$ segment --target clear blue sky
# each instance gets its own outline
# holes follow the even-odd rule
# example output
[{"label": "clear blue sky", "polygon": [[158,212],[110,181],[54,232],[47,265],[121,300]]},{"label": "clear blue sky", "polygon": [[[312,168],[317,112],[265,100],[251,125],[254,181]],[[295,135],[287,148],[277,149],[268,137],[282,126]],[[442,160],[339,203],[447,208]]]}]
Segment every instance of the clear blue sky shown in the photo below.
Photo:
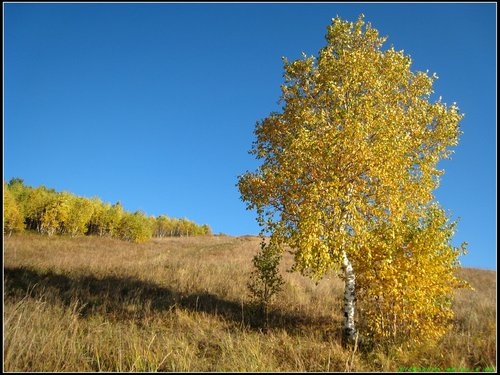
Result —
[{"label": "clear blue sky", "polygon": [[453,219],[461,217],[453,243],[469,242],[469,254],[461,260],[464,266],[496,268],[496,3],[443,4],[423,3],[368,3],[364,4],[332,3],[180,3],[92,4],[4,3],[4,181],[20,176],[30,186],[41,185],[87,197],[97,196],[106,202],[120,201],[128,211],[143,210],[146,214],[189,218],[200,224],[208,223],[214,231],[234,235],[259,233],[254,212],[246,211],[235,186],[238,175],[256,168],[257,162],[247,153],[254,138],[253,131],[256,121],[277,110],[283,76],[281,56],[296,60],[303,51],[308,55],[316,54],[325,43],[326,28],[335,15],[354,22],[360,13],[382,34],[389,37],[385,46],[403,50],[413,58],[412,69],[437,72],[435,93],[450,105],[454,100],[466,115],[461,124],[464,133],[452,159],[441,164],[446,171],[436,195],[443,207],[450,210]]}]

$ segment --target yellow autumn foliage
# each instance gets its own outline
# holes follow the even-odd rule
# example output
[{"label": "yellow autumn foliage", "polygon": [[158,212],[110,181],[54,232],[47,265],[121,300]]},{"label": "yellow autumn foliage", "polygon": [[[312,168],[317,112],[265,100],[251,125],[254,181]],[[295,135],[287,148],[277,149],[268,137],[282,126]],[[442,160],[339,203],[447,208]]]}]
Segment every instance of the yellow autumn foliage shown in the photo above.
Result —
[{"label": "yellow autumn foliage", "polygon": [[443,210],[436,204],[432,204],[423,212],[421,217],[415,221],[405,220],[398,224],[394,223],[391,227],[384,225],[374,229],[372,238],[352,260],[357,271],[359,309],[360,319],[364,333],[378,343],[411,343],[437,340],[451,327],[453,315],[451,305],[454,289],[468,287],[466,283],[458,279],[454,274],[459,267],[458,256],[465,254],[465,244],[459,247],[453,247],[451,241],[456,223],[449,222]]},{"label": "yellow autumn foliage", "polygon": [[[271,114],[257,124],[255,131],[256,140],[251,151],[262,163],[256,171],[246,173],[239,177],[238,186],[248,209],[255,209],[263,232],[271,236],[276,243],[291,246],[295,255],[294,269],[319,280],[327,271],[341,267],[343,252],[352,261],[361,293],[357,299],[371,301],[379,296],[376,304],[364,303],[363,318],[368,334],[375,338],[409,332],[414,336],[437,336],[446,329],[451,314],[448,307],[450,291],[457,285],[453,272],[459,252],[449,246],[449,233],[432,193],[438,186],[441,172],[436,163],[451,156],[450,147],[457,145],[460,132],[459,123],[463,116],[456,105],[431,100],[433,82],[437,77],[426,72],[412,72],[410,57],[392,47],[383,50],[385,39],[361,15],[355,24],[335,17],[327,31],[327,44],[317,55],[290,62],[284,58],[284,82],[281,96],[282,112]],[[405,246],[413,247],[411,258],[404,255]],[[389,329],[388,324],[402,323],[402,328]]]}]

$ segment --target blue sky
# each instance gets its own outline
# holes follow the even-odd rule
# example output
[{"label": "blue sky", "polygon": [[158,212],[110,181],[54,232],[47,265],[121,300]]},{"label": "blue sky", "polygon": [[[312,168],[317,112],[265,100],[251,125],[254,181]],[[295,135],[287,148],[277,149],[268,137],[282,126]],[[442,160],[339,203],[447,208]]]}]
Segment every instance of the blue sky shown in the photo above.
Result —
[{"label": "blue sky", "polygon": [[435,197],[454,219],[460,218],[454,243],[469,242],[469,254],[462,259],[462,265],[496,270],[496,3],[365,3],[65,3],[4,3],[4,145],[4,181],[20,176],[30,186],[41,185],[87,197],[97,196],[106,202],[120,201],[128,211],[142,210],[148,214],[190,218],[200,224],[208,223],[214,231],[234,235],[259,233],[254,211],[246,211],[235,184],[239,175],[258,166],[248,151],[251,147],[255,122],[280,109],[278,101],[283,80],[282,55],[293,61],[303,53],[316,54],[325,44],[326,29],[335,15],[354,22],[362,12],[367,22],[389,38],[385,45],[404,50],[413,60],[412,69],[436,72],[435,93],[449,104],[455,102],[466,116],[460,124],[464,133],[452,159],[439,164],[446,171]]}]

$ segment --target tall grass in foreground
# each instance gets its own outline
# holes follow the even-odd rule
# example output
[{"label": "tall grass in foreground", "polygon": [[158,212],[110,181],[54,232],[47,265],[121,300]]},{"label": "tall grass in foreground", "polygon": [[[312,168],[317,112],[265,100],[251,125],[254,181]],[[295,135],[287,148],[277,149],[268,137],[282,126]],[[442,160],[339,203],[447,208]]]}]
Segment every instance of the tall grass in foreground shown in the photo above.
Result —
[{"label": "tall grass in foreground", "polygon": [[[206,237],[161,239],[138,245],[111,239],[86,237],[80,238],[52,237],[24,234],[5,239],[4,246],[4,371],[396,371],[403,368],[478,369],[496,368],[496,272],[463,268],[460,275],[472,284],[476,291],[458,290],[454,306],[456,317],[455,328],[442,340],[437,348],[416,347],[409,351],[394,348],[390,351],[353,352],[340,346],[342,282],[333,275],[317,284],[297,274],[284,273],[284,291],[271,308],[265,330],[260,310],[252,306],[246,286],[252,269],[252,258],[259,248],[259,239],[252,237]],[[292,263],[287,257],[283,271]]]}]

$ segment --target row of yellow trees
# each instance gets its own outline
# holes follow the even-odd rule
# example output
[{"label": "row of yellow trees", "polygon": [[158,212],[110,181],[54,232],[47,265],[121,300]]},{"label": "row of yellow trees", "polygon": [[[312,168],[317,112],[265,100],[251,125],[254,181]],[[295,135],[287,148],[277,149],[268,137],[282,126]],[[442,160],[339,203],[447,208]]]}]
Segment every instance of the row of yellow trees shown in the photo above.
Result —
[{"label": "row of yellow trees", "polygon": [[49,235],[64,234],[73,236],[84,235],[109,236],[133,242],[142,242],[155,237],[210,235],[212,231],[208,225],[199,225],[187,219],[170,218],[164,215],[156,217],[145,215],[142,211],[131,212],[125,211],[122,205],[118,202],[112,205],[102,202],[98,197],[90,198],[79,197],[68,192],[57,192],[42,185],[35,188],[24,185],[23,179],[13,178],[8,183],[4,183],[4,235],[25,230],[30,230]]}]

